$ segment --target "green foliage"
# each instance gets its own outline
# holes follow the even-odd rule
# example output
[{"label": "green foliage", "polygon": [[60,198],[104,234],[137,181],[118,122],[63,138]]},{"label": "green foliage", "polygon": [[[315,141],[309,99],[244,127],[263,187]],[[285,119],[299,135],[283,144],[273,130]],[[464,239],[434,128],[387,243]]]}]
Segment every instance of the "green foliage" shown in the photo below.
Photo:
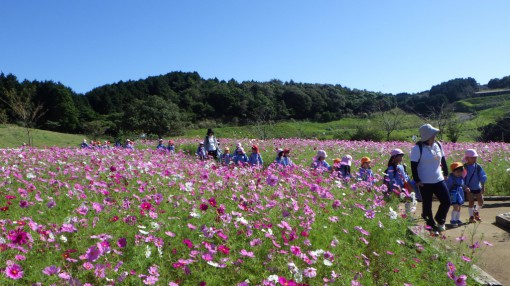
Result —
[{"label": "green foliage", "polygon": [[481,140],[485,142],[492,142],[496,141],[503,142],[510,142],[510,113],[508,113],[494,123],[489,124],[483,127],[481,131]]},{"label": "green foliage", "polygon": [[510,88],[510,76],[507,76],[500,79],[496,78],[495,79],[491,79],[488,84],[488,87],[492,89],[505,88]]},{"label": "green foliage", "polygon": [[354,134],[351,136],[351,140],[362,141],[374,141],[378,142],[383,141],[384,137],[384,135],[380,130],[370,126],[364,125],[358,125],[356,129]]}]

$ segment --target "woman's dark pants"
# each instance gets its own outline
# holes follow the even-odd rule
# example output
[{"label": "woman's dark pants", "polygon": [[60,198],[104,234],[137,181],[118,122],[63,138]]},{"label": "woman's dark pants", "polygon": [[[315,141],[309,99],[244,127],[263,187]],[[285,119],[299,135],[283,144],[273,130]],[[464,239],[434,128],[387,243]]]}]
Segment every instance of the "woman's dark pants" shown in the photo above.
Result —
[{"label": "woman's dark pants", "polygon": [[[433,184],[424,184],[424,186],[420,188],[422,199],[422,218],[425,219],[427,225],[434,228],[436,227],[436,222],[435,224],[434,219],[437,223],[442,225],[445,224],[447,215],[451,204],[449,193],[445,181],[443,181]],[[440,203],[438,209],[434,218],[432,218],[432,202],[433,194],[436,196]]]}]

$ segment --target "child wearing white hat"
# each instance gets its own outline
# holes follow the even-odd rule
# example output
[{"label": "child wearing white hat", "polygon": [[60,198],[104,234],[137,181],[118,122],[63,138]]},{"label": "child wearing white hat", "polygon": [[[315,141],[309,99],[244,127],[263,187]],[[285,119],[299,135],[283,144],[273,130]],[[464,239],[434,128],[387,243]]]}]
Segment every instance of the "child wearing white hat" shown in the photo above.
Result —
[{"label": "child wearing white hat", "polygon": [[[485,184],[487,180],[487,176],[484,170],[477,162],[478,155],[475,149],[469,149],[465,151],[464,162],[465,160],[465,173],[464,180],[467,187],[466,190],[467,198],[469,203],[468,207],[469,217],[470,215],[469,222],[473,223],[477,221],[481,221],[480,213],[479,213],[483,206],[484,202],[483,195],[485,191]],[[477,201],[477,205],[475,209],[474,200],[475,196]]]}]

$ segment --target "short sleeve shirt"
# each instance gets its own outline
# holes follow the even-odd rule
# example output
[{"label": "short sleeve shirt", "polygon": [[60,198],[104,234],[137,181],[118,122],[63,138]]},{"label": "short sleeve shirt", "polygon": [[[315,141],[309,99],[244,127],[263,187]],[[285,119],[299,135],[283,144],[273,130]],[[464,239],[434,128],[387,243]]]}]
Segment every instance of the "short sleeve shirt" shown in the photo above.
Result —
[{"label": "short sleeve shirt", "polygon": [[418,171],[418,175],[422,183],[429,184],[434,184],[444,180],[441,168],[441,158],[445,156],[443,151],[441,147],[439,147],[438,143],[434,142],[433,146],[422,144],[422,153],[420,159],[420,150],[418,145],[416,145],[411,149],[410,160],[412,162],[419,162],[417,170]]}]

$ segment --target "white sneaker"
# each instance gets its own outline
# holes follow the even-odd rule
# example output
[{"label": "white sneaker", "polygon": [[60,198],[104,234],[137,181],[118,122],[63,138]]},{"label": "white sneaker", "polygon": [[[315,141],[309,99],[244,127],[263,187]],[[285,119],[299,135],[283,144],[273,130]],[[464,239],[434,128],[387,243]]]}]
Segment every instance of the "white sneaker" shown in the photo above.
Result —
[{"label": "white sneaker", "polygon": [[438,231],[441,232],[445,231],[446,229],[445,224],[439,224],[438,227]]}]

